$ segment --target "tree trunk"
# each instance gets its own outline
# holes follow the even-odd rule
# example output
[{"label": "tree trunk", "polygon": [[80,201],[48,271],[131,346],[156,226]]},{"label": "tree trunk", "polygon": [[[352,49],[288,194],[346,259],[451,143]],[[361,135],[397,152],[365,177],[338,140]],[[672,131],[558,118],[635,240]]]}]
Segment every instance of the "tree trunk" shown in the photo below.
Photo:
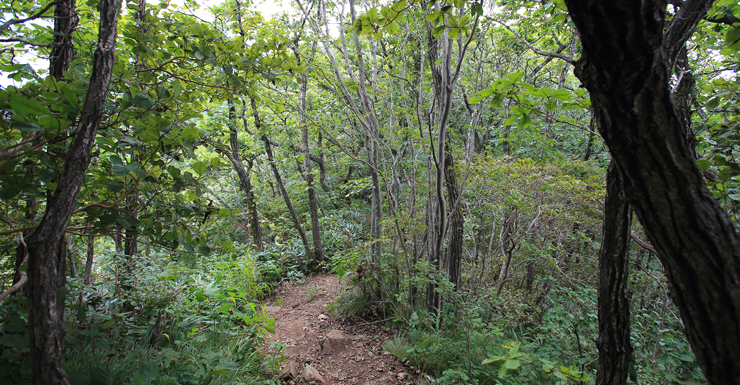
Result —
[{"label": "tree trunk", "polygon": [[589,122],[589,134],[585,153],[583,159],[584,161],[588,161],[590,158],[592,154],[593,141],[595,136],[595,129],[594,125],[595,119],[593,115],[593,113]]},{"label": "tree trunk", "polygon": [[449,280],[454,286],[455,292],[459,289],[461,282],[462,267],[464,218],[459,200],[461,199],[456,173],[454,169],[454,160],[449,149],[446,154],[447,160],[445,163],[446,167],[445,173],[447,177],[445,181],[449,200],[451,213],[449,238],[447,247],[446,270],[449,276]]},{"label": "tree trunk", "polygon": [[55,5],[54,16],[54,33],[51,53],[50,56],[50,67],[49,74],[58,81],[63,79],[63,73],[69,70],[69,66],[75,53],[72,39],[72,35],[77,25],[76,4],[76,0],[64,0]]},{"label": "tree trunk", "polygon": [[630,341],[630,296],[627,290],[629,270],[629,246],[631,217],[629,207],[622,190],[622,182],[614,161],[612,161],[607,172],[606,196],[604,206],[603,233],[599,259],[598,310],[599,335],[596,341],[599,353],[596,385],[623,385],[627,383],[630,356],[633,350]]},{"label": "tree trunk", "polygon": [[114,241],[116,253],[123,253],[124,249],[123,243],[123,239],[122,234],[120,229],[118,229],[118,231],[112,235]]},{"label": "tree trunk", "polygon": [[87,257],[85,266],[84,277],[84,284],[88,287],[91,283],[91,274],[94,261],[95,243],[95,236],[88,236],[87,245]]},{"label": "tree trunk", "polygon": [[27,240],[29,259],[28,277],[29,281],[29,319],[32,380],[34,384],[69,384],[62,362],[62,346],[64,338],[64,318],[57,293],[59,270],[64,263],[59,258],[59,245],[68,222],[75,207],[84,178],[91,159],[91,152],[103,112],[103,106],[107,99],[113,67],[117,26],[117,1],[100,0],[100,23],[97,49],[95,53],[89,88],[77,129],[67,151],[63,170],[57,179],[58,183],[56,191],[48,198],[44,215],[39,225]]},{"label": "tree trunk", "polygon": [[[76,267],[74,261],[74,257],[72,240],[71,236],[69,237],[65,237],[65,245],[64,243],[65,251],[65,255],[68,259],[69,269],[69,274],[71,278],[76,278]],[[64,269],[63,271],[59,274],[64,274]]]},{"label": "tree trunk", "polygon": [[[674,110],[669,88],[670,74],[662,42],[666,2],[660,1],[646,1],[638,3],[624,1],[566,0],[572,18],[578,29],[583,46],[583,55],[576,65],[576,74],[590,93],[599,129],[622,175],[627,199],[637,215],[666,270],[670,288],[686,329],[688,339],[709,384],[740,384],[740,294],[740,240],[729,218],[706,187],[685,135],[685,130]],[[681,11],[692,10],[695,0],[683,1]],[[701,18],[707,12],[693,11],[685,19]],[[712,1],[701,1],[705,10]]]},{"label": "tree trunk", "polygon": [[[307,185],[307,192],[308,196],[312,235],[314,248],[314,261],[311,262],[312,268],[316,268],[316,265],[324,262],[324,256],[322,240],[318,214],[318,200],[314,186],[314,180],[312,172],[309,145],[306,105],[307,83],[307,75],[302,74],[301,79],[299,99],[299,124],[301,127],[301,152],[303,159],[304,179]],[[294,52],[299,64],[301,64],[301,59],[296,42],[296,46]]]},{"label": "tree trunk", "polygon": [[[270,140],[265,134],[261,134],[261,140],[263,141],[273,175],[278,185],[278,189],[283,197],[292,219],[297,230],[298,231],[305,249],[307,260],[312,261],[314,260],[305,230],[304,229],[293,206],[289,196],[284,186],[279,170],[275,161]],[[261,132],[261,122],[259,118],[259,114],[256,103],[255,98],[250,98],[250,101],[256,127],[258,132]]]},{"label": "tree trunk", "polygon": [[[122,285],[123,290],[130,290],[132,287],[131,283],[134,281],[136,270],[136,263],[138,251],[138,239],[139,233],[138,228],[138,224],[133,224],[133,225],[125,229],[124,242],[124,282],[127,282]],[[128,208],[133,218],[133,221],[136,221],[136,214],[138,210],[138,202],[134,191],[126,199]],[[131,161],[134,162],[133,154]]]},{"label": "tree trunk", "polygon": [[236,114],[233,100],[228,99],[229,110],[230,132],[230,152],[227,150],[220,151],[227,156],[235,170],[239,178],[241,186],[245,193],[247,201],[247,206],[253,238],[253,243],[257,251],[263,251],[264,249],[262,238],[262,233],[256,206],[256,202],[251,183],[251,177],[247,169],[241,160],[239,143],[238,142],[238,134],[236,126]]}]

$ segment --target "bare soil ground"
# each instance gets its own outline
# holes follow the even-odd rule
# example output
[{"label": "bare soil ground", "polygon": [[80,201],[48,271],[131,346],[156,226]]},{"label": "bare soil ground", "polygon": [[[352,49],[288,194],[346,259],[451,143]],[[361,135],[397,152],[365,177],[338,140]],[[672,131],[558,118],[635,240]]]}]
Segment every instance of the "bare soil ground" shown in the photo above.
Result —
[{"label": "bare soil ground", "polygon": [[416,383],[416,371],[395,360],[393,356],[384,353],[382,347],[385,340],[393,337],[393,333],[378,326],[378,324],[350,322],[346,319],[332,318],[327,309],[328,305],[341,294],[342,286],[335,275],[318,275],[307,278],[301,283],[292,282],[284,283],[279,286],[277,295],[266,309],[275,320],[276,334],[268,336],[271,342],[278,342],[284,345],[285,360],[280,377],[287,384],[309,383],[374,385],[387,384],[409,384]]}]

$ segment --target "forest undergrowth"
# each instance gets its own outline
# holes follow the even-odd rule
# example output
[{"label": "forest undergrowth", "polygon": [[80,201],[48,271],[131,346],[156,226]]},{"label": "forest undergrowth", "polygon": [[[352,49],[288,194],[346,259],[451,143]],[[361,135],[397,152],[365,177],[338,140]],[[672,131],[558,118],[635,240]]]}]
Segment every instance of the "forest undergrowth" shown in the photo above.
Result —
[{"label": "forest undergrowth", "polygon": [[396,337],[384,343],[385,352],[419,371],[418,384],[651,384],[670,385],[739,384],[740,336],[738,325],[740,169],[740,2],[728,0],[643,1],[640,8],[619,0],[293,1],[275,14],[250,1],[143,0],[47,1],[16,0],[0,3],[0,382],[12,384],[276,384],[285,346],[269,343],[276,324],[262,305],[272,300],[278,285],[316,273],[335,274],[349,288],[329,306],[334,318],[392,330]]}]

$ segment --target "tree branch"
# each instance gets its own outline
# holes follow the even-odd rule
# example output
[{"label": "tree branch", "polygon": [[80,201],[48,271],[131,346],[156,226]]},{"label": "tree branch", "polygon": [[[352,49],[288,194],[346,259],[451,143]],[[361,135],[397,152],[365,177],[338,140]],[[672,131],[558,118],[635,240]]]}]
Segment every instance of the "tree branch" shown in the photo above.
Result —
[{"label": "tree branch", "polygon": [[568,64],[575,65],[575,61],[571,58],[561,54],[545,51],[540,50],[535,47],[529,42],[521,35],[513,29],[506,24],[490,16],[484,16],[488,19],[497,23],[505,28],[514,34],[518,38],[531,50],[538,55],[562,60],[568,63]]},{"label": "tree branch", "polygon": [[[19,278],[18,282],[13,285],[7,290],[0,295],[0,304],[9,296],[18,291],[26,284],[27,280],[27,273],[19,269]],[[19,235],[19,242],[24,251],[24,257],[19,267],[26,263],[28,259],[28,254],[26,250],[26,245],[21,232]]]},{"label": "tree branch", "polygon": [[61,3],[61,1],[55,1],[48,4],[37,13],[27,18],[23,19],[12,19],[6,22],[0,26],[0,33],[10,28],[12,25],[19,24],[42,17],[44,13],[45,13],[53,6]]}]

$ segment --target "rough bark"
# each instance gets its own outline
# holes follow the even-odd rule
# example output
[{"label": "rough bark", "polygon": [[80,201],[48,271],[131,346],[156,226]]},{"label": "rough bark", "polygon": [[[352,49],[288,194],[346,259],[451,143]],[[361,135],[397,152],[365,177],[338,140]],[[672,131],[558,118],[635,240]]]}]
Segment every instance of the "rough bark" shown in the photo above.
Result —
[{"label": "rough bark", "polygon": [[62,313],[57,298],[58,273],[63,264],[59,257],[59,245],[68,222],[75,207],[84,178],[91,159],[91,153],[96,133],[101,120],[103,111],[102,106],[106,102],[113,68],[117,25],[117,2],[112,0],[100,0],[100,23],[97,49],[95,53],[89,88],[78,125],[65,157],[63,170],[59,176],[56,191],[48,198],[44,215],[37,228],[27,239],[29,259],[28,277],[29,281],[29,316],[31,363],[32,380],[34,384],[68,384],[69,382],[63,367],[62,358],[62,345],[65,333]]},{"label": "rough bark", "polygon": [[596,385],[623,385],[627,382],[630,357],[633,349],[630,343],[630,296],[627,290],[629,271],[629,257],[628,253],[631,217],[629,207],[622,190],[622,182],[616,166],[612,160],[607,173],[606,199],[604,205],[603,233],[599,259],[598,308],[599,334],[596,343],[599,352]]},{"label": "rough bark", "polygon": [[64,0],[55,5],[54,16],[54,34],[50,59],[50,76],[57,80],[63,80],[63,72],[68,71],[70,63],[74,55],[74,46],[72,40],[72,35],[77,25],[76,4],[76,0]]},{"label": "rough bark", "polygon": [[673,298],[681,314],[692,349],[710,384],[740,384],[740,295],[740,241],[729,218],[706,187],[672,103],[669,86],[670,72],[662,45],[666,2],[660,1],[627,1],[565,0],[572,18],[579,30],[584,53],[576,67],[576,73],[590,93],[599,129],[623,177],[627,199],[637,215],[665,268]]}]

